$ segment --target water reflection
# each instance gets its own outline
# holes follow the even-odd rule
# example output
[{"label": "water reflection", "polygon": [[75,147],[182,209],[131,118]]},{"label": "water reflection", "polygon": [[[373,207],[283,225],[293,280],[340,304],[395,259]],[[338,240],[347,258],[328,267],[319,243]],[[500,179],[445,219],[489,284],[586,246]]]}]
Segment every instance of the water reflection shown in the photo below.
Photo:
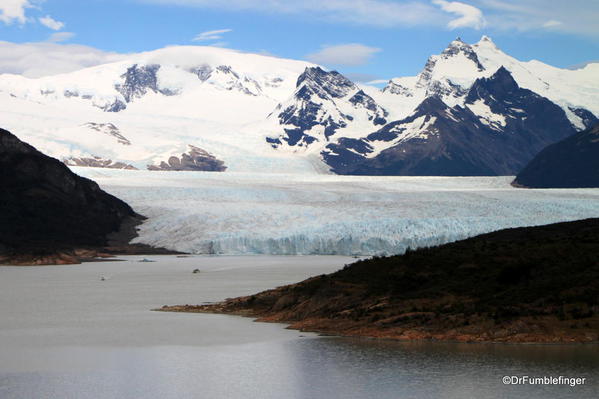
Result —
[{"label": "water reflection", "polygon": [[[309,399],[415,398],[419,399],[510,398],[599,398],[599,346],[414,343],[323,337],[286,330],[280,325],[252,322],[248,319],[218,315],[165,314],[148,311],[163,303],[194,303],[249,293],[334,269],[333,259],[340,265],[348,260],[340,258],[284,258],[285,263],[264,256],[246,259],[230,258],[161,259],[155,263],[123,262],[81,265],[77,267],[9,268],[0,270],[0,399],[171,399],[224,398]],[[587,377],[587,384],[582,386],[505,386],[500,379],[505,375]],[[108,282],[98,282],[99,272],[113,276]],[[203,269],[199,278],[189,278],[195,267]]]},{"label": "water reflection", "polygon": [[[298,342],[290,346],[294,353],[290,356],[297,368],[306,397],[314,397],[326,393],[327,397],[364,398],[374,397],[379,398],[489,398],[518,397],[539,398],[596,397],[599,390],[599,346],[530,345],[427,343],[406,343],[357,339],[327,339]],[[501,379],[504,375],[555,376],[587,377],[587,385],[575,387],[563,386],[505,386]]]}]

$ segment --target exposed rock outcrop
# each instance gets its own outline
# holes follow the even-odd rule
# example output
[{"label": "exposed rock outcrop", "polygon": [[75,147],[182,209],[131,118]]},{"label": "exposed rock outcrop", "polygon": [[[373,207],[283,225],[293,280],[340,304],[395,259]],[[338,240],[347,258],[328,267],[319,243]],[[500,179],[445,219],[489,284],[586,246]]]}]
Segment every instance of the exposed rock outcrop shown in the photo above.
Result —
[{"label": "exposed rock outcrop", "polygon": [[123,83],[116,84],[117,91],[121,93],[127,103],[131,103],[134,99],[143,97],[149,91],[166,95],[172,95],[177,94],[170,90],[159,87],[157,74],[161,67],[162,66],[156,64],[144,65],[135,64],[127,69],[126,73],[120,77],[124,79]]},{"label": "exposed rock outcrop", "polygon": [[116,169],[137,170],[137,168],[130,164],[127,164],[119,161],[115,162],[109,159],[104,159],[100,157],[71,157],[63,161],[66,165],[71,166],[90,167],[103,168]]},{"label": "exposed rock outcrop", "polygon": [[117,142],[124,145],[131,145],[131,142],[125,137],[121,133],[118,127],[111,123],[99,123],[89,122],[83,125],[83,126],[95,131],[105,134],[112,137],[116,138]]},{"label": "exposed rock outcrop", "polygon": [[189,144],[189,151],[183,154],[179,157],[175,156],[171,156],[168,160],[168,162],[163,161],[158,165],[148,165],[148,170],[161,171],[209,171],[222,172],[227,169],[223,161],[218,159],[214,156],[201,148]]}]

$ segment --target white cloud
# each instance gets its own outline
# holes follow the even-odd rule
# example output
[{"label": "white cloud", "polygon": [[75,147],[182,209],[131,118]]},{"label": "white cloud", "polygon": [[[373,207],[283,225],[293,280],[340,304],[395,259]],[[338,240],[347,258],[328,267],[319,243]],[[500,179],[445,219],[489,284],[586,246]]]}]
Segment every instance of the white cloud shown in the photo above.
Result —
[{"label": "white cloud", "polygon": [[400,1],[374,0],[265,0],[258,1],[254,0],[137,0],[141,2],[157,4],[188,6],[244,12],[253,11],[269,14],[301,14],[313,19],[324,19],[337,22],[376,26],[408,26],[439,24],[445,19],[444,15],[435,7],[422,0],[404,0]]},{"label": "white cloud", "polygon": [[[599,0],[467,0],[457,1],[439,0],[443,3],[451,5],[455,11],[443,10],[430,0],[260,0],[136,0],[145,3],[198,7],[243,12],[249,11],[267,14],[296,14],[309,18],[344,23],[384,27],[411,26],[442,26],[450,24],[451,28],[485,26],[491,29],[515,31],[524,31],[544,29],[543,24],[552,20],[561,21],[563,25],[552,27],[556,31],[595,36],[599,36]],[[457,18],[450,19],[449,14],[457,15]]]},{"label": "white cloud", "polygon": [[549,20],[543,24],[543,27],[548,28],[549,28],[560,26],[564,24],[560,21],[554,20]]},{"label": "white cloud", "polygon": [[[483,9],[489,26],[498,29],[512,31],[526,31],[551,28],[552,31],[596,37],[599,36],[599,1],[593,0],[484,0],[468,0],[474,5]],[[545,26],[548,22],[550,26]]]},{"label": "white cloud", "polygon": [[51,16],[47,15],[38,19],[41,24],[49,28],[49,29],[56,30],[56,31],[60,30],[64,27],[64,23],[56,20],[51,17]]},{"label": "white cloud", "polygon": [[376,85],[385,84],[389,83],[389,79],[377,79],[370,81],[366,82],[366,84],[372,85]]},{"label": "white cloud", "polygon": [[50,35],[50,37],[46,40],[47,42],[56,43],[63,42],[68,40],[75,36],[75,34],[71,32],[57,32]]},{"label": "white cloud", "polygon": [[192,40],[193,41],[205,41],[218,40],[222,39],[223,33],[227,33],[232,31],[232,29],[220,29],[218,30],[214,30],[203,32],[195,36]]},{"label": "white cloud", "polygon": [[21,74],[27,77],[39,77],[74,71],[84,68],[125,59],[128,55],[102,51],[91,47],[73,44],[64,44],[45,42],[19,44],[15,43],[0,41],[0,73],[6,73]]},{"label": "white cloud", "polygon": [[443,11],[459,16],[457,18],[452,20],[448,24],[449,29],[468,28],[481,29],[486,25],[486,21],[481,10],[473,6],[460,2],[454,1],[450,2],[445,0],[433,0],[433,3],[440,6]]},{"label": "white cloud", "polygon": [[23,24],[26,22],[25,9],[33,7],[29,0],[0,0],[0,21],[6,24],[10,24],[16,22]]},{"label": "white cloud", "polygon": [[366,64],[372,57],[376,53],[381,51],[381,49],[367,46],[356,43],[352,43],[346,44],[328,46],[324,46],[317,52],[307,55],[306,58],[310,61],[318,64],[333,65],[356,66]]}]

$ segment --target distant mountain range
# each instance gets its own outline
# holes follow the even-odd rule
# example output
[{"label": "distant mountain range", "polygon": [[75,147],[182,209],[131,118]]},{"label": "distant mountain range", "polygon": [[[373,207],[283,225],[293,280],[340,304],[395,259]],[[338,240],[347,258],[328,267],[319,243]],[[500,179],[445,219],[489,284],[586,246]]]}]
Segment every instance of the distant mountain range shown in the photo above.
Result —
[{"label": "distant mountain range", "polygon": [[418,76],[391,79],[383,89],[356,83],[341,74],[310,63],[208,47],[172,47],[132,56],[130,60],[107,64],[70,73],[36,79],[6,74],[0,75],[0,99],[4,126],[41,150],[71,165],[129,169],[172,170],[251,171],[393,175],[515,175],[543,148],[595,124],[599,110],[599,64],[593,63],[576,70],[558,69],[537,61],[521,62],[500,51],[487,36],[473,46],[456,39],[441,54],[431,56]]}]

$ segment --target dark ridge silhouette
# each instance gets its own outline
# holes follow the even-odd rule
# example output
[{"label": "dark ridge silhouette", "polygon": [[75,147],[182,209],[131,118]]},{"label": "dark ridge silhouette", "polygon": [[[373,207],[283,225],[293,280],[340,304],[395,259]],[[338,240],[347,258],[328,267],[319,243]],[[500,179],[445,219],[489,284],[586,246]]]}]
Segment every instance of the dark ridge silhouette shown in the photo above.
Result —
[{"label": "dark ridge silhouette", "polygon": [[164,311],[225,313],[257,317],[262,321],[290,323],[292,328],[341,335],[404,339],[421,339],[465,341],[522,342],[599,342],[599,218],[525,228],[507,229],[436,247],[419,249],[400,256],[380,257],[356,262],[335,273],[311,278],[300,283],[277,288],[254,295],[232,299],[213,305],[163,307]]},{"label": "dark ridge silhouette", "polygon": [[9,256],[30,255],[35,256],[48,255],[77,248],[100,247],[109,244],[109,235],[125,228],[128,239],[135,235],[135,227],[143,218],[135,213],[129,205],[117,198],[101,190],[95,182],[75,174],[60,161],[45,155],[30,145],[23,142],[6,130],[0,129],[0,184],[2,188],[0,192],[0,255]]},{"label": "dark ridge silhouette", "polygon": [[513,185],[532,188],[590,188],[599,187],[599,123],[592,128],[585,130],[547,147],[538,154],[517,176]]}]

